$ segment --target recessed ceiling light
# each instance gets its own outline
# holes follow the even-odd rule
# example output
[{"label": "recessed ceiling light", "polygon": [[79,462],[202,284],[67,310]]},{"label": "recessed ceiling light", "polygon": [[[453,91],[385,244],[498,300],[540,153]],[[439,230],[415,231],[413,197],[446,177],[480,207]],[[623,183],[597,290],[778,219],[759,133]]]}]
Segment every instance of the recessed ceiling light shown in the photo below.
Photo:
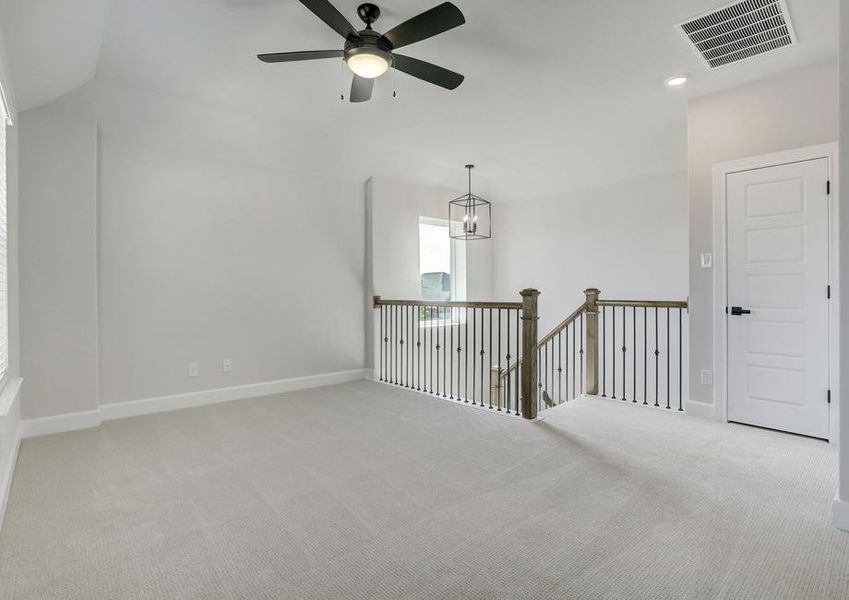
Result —
[{"label": "recessed ceiling light", "polygon": [[665,82],[666,86],[670,88],[675,88],[680,87],[686,84],[689,80],[689,75],[684,74],[680,74],[668,78]]}]

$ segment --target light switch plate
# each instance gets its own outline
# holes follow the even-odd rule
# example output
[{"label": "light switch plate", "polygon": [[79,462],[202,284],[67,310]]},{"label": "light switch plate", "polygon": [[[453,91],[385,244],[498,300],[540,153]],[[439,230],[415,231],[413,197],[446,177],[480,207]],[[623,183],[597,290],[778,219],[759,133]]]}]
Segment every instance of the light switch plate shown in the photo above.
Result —
[{"label": "light switch plate", "polygon": [[187,373],[188,377],[197,377],[199,374],[199,364],[196,362],[189,362],[187,368]]},{"label": "light switch plate", "polygon": [[702,253],[700,259],[701,257],[701,268],[708,269],[712,268],[712,253]]},{"label": "light switch plate", "polygon": [[713,375],[712,371],[708,370],[701,370],[701,384],[707,386],[713,386]]}]

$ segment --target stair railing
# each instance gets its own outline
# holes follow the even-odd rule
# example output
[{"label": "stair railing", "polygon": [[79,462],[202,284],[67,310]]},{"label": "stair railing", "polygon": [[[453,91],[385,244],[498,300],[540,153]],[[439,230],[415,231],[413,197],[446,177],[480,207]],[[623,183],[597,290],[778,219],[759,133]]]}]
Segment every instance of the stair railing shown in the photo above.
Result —
[{"label": "stair railing", "polygon": [[[537,343],[535,357],[537,396],[537,412],[569,401],[581,395],[599,396],[670,409],[676,404],[679,411],[683,411],[685,368],[686,301],[637,301],[601,300],[599,289],[591,288],[585,290],[586,301]],[[506,388],[531,354],[526,350],[520,359],[511,361],[506,367],[492,367],[490,377],[493,397],[504,399]]]},{"label": "stair railing", "polygon": [[[375,340],[375,378],[383,382],[450,400],[533,419],[537,416],[537,390],[536,357],[538,312],[537,307],[538,291],[529,289],[521,292],[522,302],[437,302],[410,300],[386,300],[378,296],[373,297]],[[503,393],[493,394],[489,374],[494,363],[498,368],[527,353],[533,358],[523,367],[520,377],[506,383]]]}]

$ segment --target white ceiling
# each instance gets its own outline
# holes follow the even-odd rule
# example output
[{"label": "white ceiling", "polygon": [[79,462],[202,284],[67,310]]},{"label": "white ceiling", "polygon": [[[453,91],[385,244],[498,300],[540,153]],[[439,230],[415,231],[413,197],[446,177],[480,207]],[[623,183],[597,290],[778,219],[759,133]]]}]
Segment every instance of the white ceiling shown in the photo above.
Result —
[{"label": "white ceiling", "polygon": [[[18,6],[15,12],[4,6],[0,17],[17,16],[29,28],[10,36],[19,26],[4,27],[18,100],[26,106],[70,89],[91,71],[92,48],[99,47],[98,77],[261,118],[292,132],[291,142],[326,169],[345,170],[363,178],[376,174],[416,180],[428,173],[456,168],[461,179],[463,164],[476,161],[495,199],[508,200],[538,196],[685,169],[686,159],[686,97],[706,94],[837,55],[838,0],[787,0],[800,43],[794,47],[709,73],[677,32],[675,24],[722,4],[722,0],[538,0],[532,3],[500,0],[454,0],[466,16],[467,25],[404,49],[403,53],[465,73],[467,81],[452,93],[400,74],[380,78],[371,103],[354,105],[339,100],[340,89],[349,87],[349,76],[337,60],[268,65],[255,60],[258,52],[340,48],[343,40],[295,0],[112,0],[100,44],[97,5],[104,0],[85,0],[94,21],[84,28],[77,19],[36,26],[52,12],[69,12],[59,0],[0,0]],[[435,4],[440,0],[378,0],[384,15],[374,27],[382,32]],[[682,71],[694,74],[688,89],[671,92],[662,84],[669,75]],[[336,0],[336,6],[357,26],[356,0]],[[44,65],[45,48],[26,60],[21,56],[40,47],[37,40],[51,48],[49,65]],[[20,7],[38,4],[40,17]],[[29,31],[40,31],[39,40],[29,39]],[[392,85],[397,85],[398,99],[392,99]]]}]

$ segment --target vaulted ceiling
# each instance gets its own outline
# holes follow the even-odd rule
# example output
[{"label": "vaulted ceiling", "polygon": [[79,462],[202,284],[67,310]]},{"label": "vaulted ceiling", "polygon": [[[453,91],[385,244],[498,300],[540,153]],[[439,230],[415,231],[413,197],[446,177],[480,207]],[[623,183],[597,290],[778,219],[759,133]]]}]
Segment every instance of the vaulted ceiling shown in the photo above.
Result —
[{"label": "vaulted ceiling", "polygon": [[[252,116],[292,130],[304,152],[318,155],[331,146],[362,152],[361,142],[369,139],[371,161],[359,160],[363,176],[380,173],[415,179],[417,166],[454,167],[474,160],[504,199],[533,196],[684,169],[686,99],[836,56],[838,0],[788,0],[800,44],[709,73],[676,30],[675,25],[721,4],[723,0],[537,0],[531,3],[500,0],[454,0],[464,13],[468,24],[405,49],[407,54],[465,73],[466,82],[450,93],[401,74],[380,78],[373,102],[355,105],[339,101],[340,91],[347,93],[350,77],[338,60],[272,65],[260,63],[254,56],[260,52],[339,48],[342,39],[295,0],[0,0],[0,16],[18,103],[23,109],[43,104],[94,77]],[[378,3],[384,15],[374,28],[384,31],[435,4],[438,0],[387,0]],[[669,75],[684,71],[694,76],[685,90],[670,91],[662,84]],[[357,0],[336,0],[337,6],[355,25]]]}]

